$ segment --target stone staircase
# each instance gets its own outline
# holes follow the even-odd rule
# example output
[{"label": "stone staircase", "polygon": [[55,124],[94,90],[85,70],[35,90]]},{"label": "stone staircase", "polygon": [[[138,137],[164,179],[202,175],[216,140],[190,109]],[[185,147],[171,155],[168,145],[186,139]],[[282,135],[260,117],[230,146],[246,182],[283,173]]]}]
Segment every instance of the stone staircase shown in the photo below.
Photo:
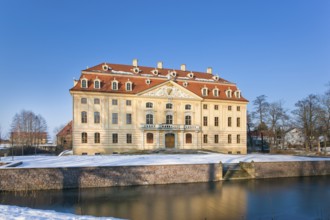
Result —
[{"label": "stone staircase", "polygon": [[223,180],[234,180],[249,179],[253,179],[254,177],[249,174],[246,170],[242,169],[242,168],[239,163],[236,163],[232,164],[223,164]]}]

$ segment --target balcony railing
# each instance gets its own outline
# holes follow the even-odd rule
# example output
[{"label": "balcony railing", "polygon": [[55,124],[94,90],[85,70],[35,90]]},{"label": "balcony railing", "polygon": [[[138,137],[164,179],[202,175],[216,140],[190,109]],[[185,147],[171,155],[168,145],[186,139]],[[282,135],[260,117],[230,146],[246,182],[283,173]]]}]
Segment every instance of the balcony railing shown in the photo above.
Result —
[{"label": "balcony railing", "polygon": [[148,130],[191,130],[198,131],[200,130],[200,126],[196,125],[192,125],[174,124],[141,124],[140,127],[141,129]]}]

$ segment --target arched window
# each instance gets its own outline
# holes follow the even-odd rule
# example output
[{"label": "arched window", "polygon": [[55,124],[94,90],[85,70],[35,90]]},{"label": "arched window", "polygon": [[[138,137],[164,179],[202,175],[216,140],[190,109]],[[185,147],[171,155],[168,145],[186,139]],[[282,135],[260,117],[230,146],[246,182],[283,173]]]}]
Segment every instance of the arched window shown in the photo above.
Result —
[{"label": "arched window", "polygon": [[87,104],[87,98],[81,98],[81,104]]},{"label": "arched window", "polygon": [[132,91],[132,82],[126,82],[126,91]]},{"label": "arched window", "polygon": [[186,143],[188,144],[192,143],[192,134],[188,133],[184,136],[186,136]]},{"label": "arched window", "polygon": [[170,103],[167,103],[166,105],[166,109],[172,109],[173,107],[174,106]]},{"label": "arched window", "polygon": [[219,95],[219,91],[216,87],[214,90],[213,88],[213,96],[218,97]]},{"label": "arched window", "polygon": [[81,82],[81,88],[87,88],[88,84],[87,86],[87,80],[86,79],[82,79]]},{"label": "arched window", "polygon": [[82,137],[81,135],[82,140],[81,138],[82,142],[83,143],[87,143],[87,141],[88,137],[86,132],[82,132]]},{"label": "arched window", "polygon": [[94,88],[96,89],[100,89],[100,80],[95,80],[94,83]]},{"label": "arched window", "polygon": [[229,98],[233,97],[232,96],[232,91],[233,90],[230,89],[226,90],[226,96]]},{"label": "arched window", "polygon": [[192,116],[189,115],[185,116],[185,125],[191,125],[191,117]]},{"label": "arched window", "polygon": [[100,132],[99,134],[98,132],[94,134],[94,143],[100,143]]},{"label": "arched window", "polygon": [[207,96],[208,94],[208,89],[207,88],[203,88],[202,91],[202,96]]},{"label": "arched window", "polygon": [[171,115],[166,115],[166,124],[173,124],[173,116]]},{"label": "arched window", "polygon": [[82,113],[81,111],[81,123],[87,123],[87,112],[83,111]]},{"label": "arched window", "polygon": [[153,103],[149,102],[146,103],[146,108],[153,108]]},{"label": "arched window", "polygon": [[112,81],[112,90],[118,90],[118,82],[116,81]]},{"label": "arched window", "polygon": [[146,117],[146,124],[153,124],[153,115],[151,114],[147,114]]},{"label": "arched window", "polygon": [[237,90],[235,93],[236,98],[240,98],[241,97],[241,93],[240,90]]},{"label": "arched window", "polygon": [[100,113],[98,112],[94,112],[94,123],[98,124],[99,122],[100,124]]},{"label": "arched window", "polygon": [[147,143],[153,143],[153,133],[148,133],[146,134],[147,138],[145,139],[147,139]]},{"label": "arched window", "polygon": [[192,105],[189,104],[185,105],[185,110],[191,110],[191,106]]}]

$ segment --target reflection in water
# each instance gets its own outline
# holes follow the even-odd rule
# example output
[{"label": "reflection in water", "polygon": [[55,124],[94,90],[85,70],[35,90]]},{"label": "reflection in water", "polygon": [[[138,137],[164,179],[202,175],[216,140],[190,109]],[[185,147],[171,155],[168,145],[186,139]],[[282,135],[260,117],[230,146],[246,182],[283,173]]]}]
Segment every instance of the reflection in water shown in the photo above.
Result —
[{"label": "reflection in water", "polygon": [[330,177],[310,177],[308,178],[295,178],[241,181],[210,183],[184,184],[149,186],[126,187],[99,188],[75,190],[62,190],[39,191],[24,193],[0,193],[0,203],[5,204],[24,206],[42,209],[47,209],[78,214],[100,216],[109,216],[132,219],[208,219],[308,219],[313,218],[330,219]]}]

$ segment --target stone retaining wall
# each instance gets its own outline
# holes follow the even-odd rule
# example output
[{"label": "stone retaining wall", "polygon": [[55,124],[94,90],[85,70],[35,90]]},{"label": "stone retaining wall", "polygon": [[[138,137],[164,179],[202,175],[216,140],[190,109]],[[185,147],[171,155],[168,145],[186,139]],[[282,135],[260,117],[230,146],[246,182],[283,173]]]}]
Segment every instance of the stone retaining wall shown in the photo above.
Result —
[{"label": "stone retaining wall", "polygon": [[77,188],[100,187],[120,186],[139,185],[164,184],[218,181],[222,179],[222,163],[218,164],[211,164],[167,165],[138,166],[112,167],[99,167],[55,168],[10,168],[0,169],[0,191],[42,190],[55,189]]},{"label": "stone retaining wall", "polygon": [[266,178],[290,177],[313,176],[326,175],[330,175],[330,161],[296,161],[294,162],[254,162],[250,163],[242,162],[240,164],[241,168],[245,170],[253,178],[259,179]]}]

